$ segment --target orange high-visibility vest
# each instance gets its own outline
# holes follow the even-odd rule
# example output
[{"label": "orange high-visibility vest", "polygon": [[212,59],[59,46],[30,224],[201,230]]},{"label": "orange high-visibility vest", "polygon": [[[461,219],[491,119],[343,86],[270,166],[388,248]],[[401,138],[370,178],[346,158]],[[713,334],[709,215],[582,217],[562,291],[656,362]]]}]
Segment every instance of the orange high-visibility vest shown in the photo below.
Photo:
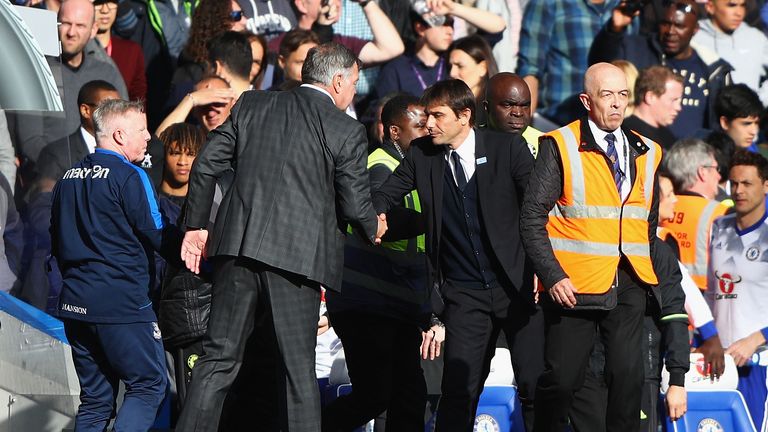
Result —
[{"label": "orange high-visibility vest", "polygon": [[648,149],[634,160],[636,169],[629,195],[623,203],[614,181],[614,177],[603,153],[584,149],[580,139],[580,120],[547,134],[556,141],[562,163],[563,175],[563,188],[561,196],[549,214],[549,219],[546,227],[555,256],[577,290],[579,294],[604,294],[610,289],[615,280],[621,255],[627,258],[637,276],[645,283],[655,285],[659,283],[651,261],[648,217],[651,209],[655,176],[662,155],[661,148],[654,142],[637,134]]},{"label": "orange high-visibility vest", "polygon": [[708,199],[697,195],[677,195],[678,200],[675,206],[674,216],[670,219],[660,221],[661,225],[673,232],[678,243],[680,251],[680,260],[686,267],[697,286],[702,290],[707,290],[707,273],[709,254],[709,247],[711,227],[715,219],[725,214],[729,207],[717,201]]}]

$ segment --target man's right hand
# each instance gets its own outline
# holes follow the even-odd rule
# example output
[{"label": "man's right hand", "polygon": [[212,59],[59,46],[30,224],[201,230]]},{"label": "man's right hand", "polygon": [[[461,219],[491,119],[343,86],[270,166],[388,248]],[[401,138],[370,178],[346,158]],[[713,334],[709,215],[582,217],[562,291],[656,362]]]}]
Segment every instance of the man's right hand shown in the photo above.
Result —
[{"label": "man's right hand", "polygon": [[208,230],[188,230],[185,234],[181,247],[181,258],[185,263],[186,267],[195,274],[199,274],[200,259],[204,258],[208,236]]},{"label": "man's right hand", "polygon": [[564,278],[551,287],[548,292],[553,301],[554,301],[561,306],[567,308],[573,308],[576,304],[576,300],[575,295],[577,291],[573,285],[569,278]]},{"label": "man's right hand", "polygon": [[718,335],[715,335],[704,341],[695,351],[704,354],[704,360],[710,375],[710,379],[713,381],[719,378],[724,372],[725,367],[724,354],[724,349]]},{"label": "man's right hand", "polygon": [[388,228],[386,220],[386,215],[383,213],[379,214],[377,219],[378,223],[377,233],[375,238],[374,243],[378,245],[381,244],[382,238],[386,232]]}]

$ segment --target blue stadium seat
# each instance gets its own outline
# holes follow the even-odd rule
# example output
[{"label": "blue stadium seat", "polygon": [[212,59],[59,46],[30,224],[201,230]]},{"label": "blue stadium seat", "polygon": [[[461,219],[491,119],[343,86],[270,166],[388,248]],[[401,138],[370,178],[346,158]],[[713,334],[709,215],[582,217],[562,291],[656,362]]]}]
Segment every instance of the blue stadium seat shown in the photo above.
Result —
[{"label": "blue stadium seat", "polygon": [[504,386],[486,386],[481,394],[475,420],[475,432],[495,431],[504,432],[525,432],[524,424],[522,419],[521,408],[517,395],[517,387],[510,385]]},{"label": "blue stadium seat", "polygon": [[688,411],[682,418],[673,423],[667,416],[664,424],[666,432],[756,432],[755,427],[748,413],[745,402],[741,394],[735,390],[722,390],[718,391],[688,391]]}]

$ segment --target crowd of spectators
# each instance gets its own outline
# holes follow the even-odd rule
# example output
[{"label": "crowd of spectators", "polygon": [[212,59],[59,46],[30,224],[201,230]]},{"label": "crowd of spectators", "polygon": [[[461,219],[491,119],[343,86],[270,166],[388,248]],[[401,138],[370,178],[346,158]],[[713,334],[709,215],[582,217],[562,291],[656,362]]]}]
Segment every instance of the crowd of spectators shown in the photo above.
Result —
[{"label": "crowd of spectators", "polygon": [[[0,112],[0,221],[4,242],[0,246],[0,288],[43,310],[54,312],[60,283],[50,256],[51,192],[56,181],[76,162],[95,150],[93,115],[96,105],[107,99],[143,100],[152,138],[140,166],[148,174],[173,221],[182,208],[192,162],[204,142],[203,135],[224,123],[244,91],[284,91],[300,85],[302,65],[310,49],[329,40],[343,44],[359,57],[362,67],[354,101],[345,111],[370,127],[370,150],[396,137],[382,127],[382,108],[394,93],[410,93],[412,106],[431,84],[454,77],[465,82],[476,98],[476,125],[524,135],[534,156],[538,148],[538,136],[586,115],[579,98],[587,68],[597,62],[612,62],[626,71],[632,94],[624,125],[657,142],[670,156],[663,164],[678,194],[702,196],[719,203],[712,220],[730,206],[729,162],[738,148],[768,156],[765,106],[768,101],[768,28],[768,4],[763,0],[626,0],[425,0],[76,0],[14,0],[19,5],[50,10],[58,15],[61,57],[46,59],[58,75],[64,113]],[[706,267],[692,275],[701,289],[706,289]],[[694,252],[682,252],[681,261],[695,264]]]}]

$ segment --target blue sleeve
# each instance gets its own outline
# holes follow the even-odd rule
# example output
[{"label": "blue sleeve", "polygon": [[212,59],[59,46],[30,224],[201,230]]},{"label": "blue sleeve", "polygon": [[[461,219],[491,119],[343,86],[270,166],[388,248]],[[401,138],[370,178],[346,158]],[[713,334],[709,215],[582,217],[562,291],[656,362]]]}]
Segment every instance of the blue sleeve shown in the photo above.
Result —
[{"label": "blue sleeve", "polygon": [[768,327],[766,327],[760,330],[765,340],[768,341]]},{"label": "blue sleeve", "polygon": [[144,235],[152,244],[158,250],[161,242],[160,234],[165,225],[159,207],[156,193],[146,173],[140,168],[131,165],[137,175],[129,175],[122,189],[122,201],[124,210],[127,218],[132,227],[136,232]]},{"label": "blue sleeve", "polygon": [[719,335],[716,327],[714,321],[710,321],[697,328],[702,339],[702,340],[706,340],[714,336]]}]

